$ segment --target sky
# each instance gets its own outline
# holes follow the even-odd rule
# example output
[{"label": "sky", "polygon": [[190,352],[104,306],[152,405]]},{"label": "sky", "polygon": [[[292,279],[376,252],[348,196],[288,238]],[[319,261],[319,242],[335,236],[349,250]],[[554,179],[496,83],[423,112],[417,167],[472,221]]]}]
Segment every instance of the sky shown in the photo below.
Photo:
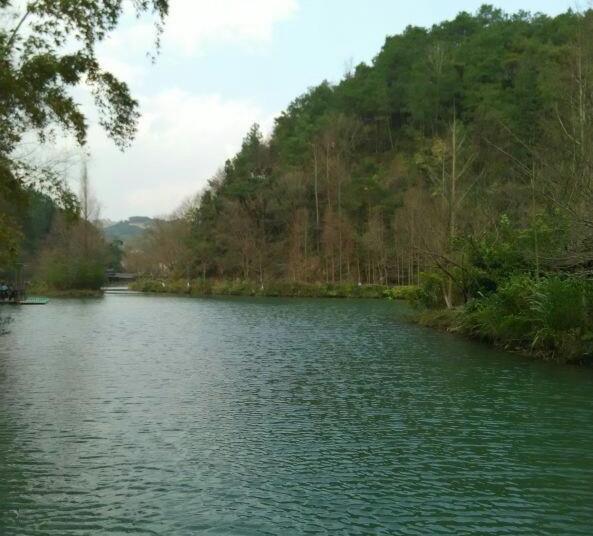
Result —
[{"label": "sky", "polygon": [[[134,144],[122,154],[101,130],[91,113],[89,173],[105,219],[118,220],[137,215],[160,217],[170,214],[184,201],[202,190],[213,175],[239,148],[244,135],[254,122],[259,123],[266,134],[271,131],[274,118],[297,96],[325,79],[337,83],[350,66],[370,61],[379,51],[387,35],[399,34],[408,25],[428,26],[453,17],[461,10],[475,12],[484,1],[477,0],[258,0],[170,0],[170,11],[156,63],[147,54],[154,50],[154,27],[149,19],[126,17],[108,40],[100,46],[99,55],[105,66],[128,83],[139,102],[142,115]],[[502,0],[491,3],[509,12],[521,10],[554,14],[580,7],[574,0]]]}]

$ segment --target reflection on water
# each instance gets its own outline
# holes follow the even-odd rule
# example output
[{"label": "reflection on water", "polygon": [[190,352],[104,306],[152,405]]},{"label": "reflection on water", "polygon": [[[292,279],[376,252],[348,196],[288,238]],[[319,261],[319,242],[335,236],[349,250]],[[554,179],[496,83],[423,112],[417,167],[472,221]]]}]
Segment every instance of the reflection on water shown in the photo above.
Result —
[{"label": "reflection on water", "polygon": [[591,534],[593,519],[593,374],[590,370],[556,367],[511,356],[404,323],[400,306],[386,302],[314,300],[194,299],[112,295],[97,301],[52,301],[47,306],[15,309],[10,335],[0,338],[0,535],[160,534],[167,535],[220,534]]}]

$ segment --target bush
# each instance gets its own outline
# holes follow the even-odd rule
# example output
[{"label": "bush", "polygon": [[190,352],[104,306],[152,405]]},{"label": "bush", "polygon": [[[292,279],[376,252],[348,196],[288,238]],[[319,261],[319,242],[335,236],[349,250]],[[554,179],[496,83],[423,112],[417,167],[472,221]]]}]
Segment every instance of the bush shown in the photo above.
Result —
[{"label": "bush", "polygon": [[537,280],[528,276],[515,276],[500,286],[497,292],[489,296],[474,300],[466,306],[460,318],[459,328],[462,332],[494,342],[507,348],[528,350],[539,355],[561,361],[573,361],[581,358],[589,351],[588,346],[593,334],[593,283],[580,278],[551,276]]},{"label": "bush", "polygon": [[444,289],[446,284],[445,275],[441,273],[431,272],[421,273],[419,288],[414,296],[414,304],[429,309],[445,308],[444,293]]},{"label": "bush", "polygon": [[383,297],[392,300],[405,300],[414,303],[419,301],[420,295],[420,287],[413,285],[404,286],[390,287],[383,291]]}]

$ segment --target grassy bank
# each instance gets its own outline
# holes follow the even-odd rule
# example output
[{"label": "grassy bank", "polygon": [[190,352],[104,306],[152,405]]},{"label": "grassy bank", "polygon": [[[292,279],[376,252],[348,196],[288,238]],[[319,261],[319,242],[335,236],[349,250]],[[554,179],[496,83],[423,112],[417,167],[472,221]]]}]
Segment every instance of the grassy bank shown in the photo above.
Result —
[{"label": "grassy bank", "polygon": [[467,329],[464,324],[465,310],[461,307],[447,310],[430,310],[426,309],[418,311],[411,316],[411,320],[418,325],[459,336],[472,340],[485,343],[496,348],[522,356],[526,358],[539,359],[568,364],[587,364],[592,362],[589,356],[581,354],[564,356],[557,352],[551,350],[535,349],[531,344],[522,344],[515,340],[511,340],[504,337],[496,337],[490,336],[483,332]]},{"label": "grassy bank", "polygon": [[130,289],[142,292],[172,294],[182,294],[196,296],[250,296],[273,297],[297,297],[328,298],[407,299],[409,294],[413,291],[413,287],[392,287],[381,285],[360,285],[348,283],[340,284],[289,282],[269,282],[263,285],[254,282],[244,281],[194,280],[189,282],[185,279],[179,280],[170,280],[142,279],[131,284]]},{"label": "grassy bank", "polygon": [[454,333],[490,343],[499,348],[547,360],[563,363],[591,363],[593,355],[593,282],[583,278],[552,276],[536,278],[523,275],[510,278],[498,287],[495,292],[471,300],[464,305],[453,309],[423,308],[417,312],[415,319],[419,324]]}]

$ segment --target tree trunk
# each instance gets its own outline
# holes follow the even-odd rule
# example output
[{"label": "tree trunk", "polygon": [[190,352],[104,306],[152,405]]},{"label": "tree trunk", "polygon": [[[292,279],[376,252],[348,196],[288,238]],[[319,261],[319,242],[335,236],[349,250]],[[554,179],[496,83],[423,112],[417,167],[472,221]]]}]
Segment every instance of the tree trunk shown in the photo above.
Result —
[{"label": "tree trunk", "polygon": [[314,170],[314,192],[315,198],[316,220],[316,226],[317,248],[318,254],[320,250],[320,227],[319,204],[318,177],[318,169],[317,146],[313,144]]}]

